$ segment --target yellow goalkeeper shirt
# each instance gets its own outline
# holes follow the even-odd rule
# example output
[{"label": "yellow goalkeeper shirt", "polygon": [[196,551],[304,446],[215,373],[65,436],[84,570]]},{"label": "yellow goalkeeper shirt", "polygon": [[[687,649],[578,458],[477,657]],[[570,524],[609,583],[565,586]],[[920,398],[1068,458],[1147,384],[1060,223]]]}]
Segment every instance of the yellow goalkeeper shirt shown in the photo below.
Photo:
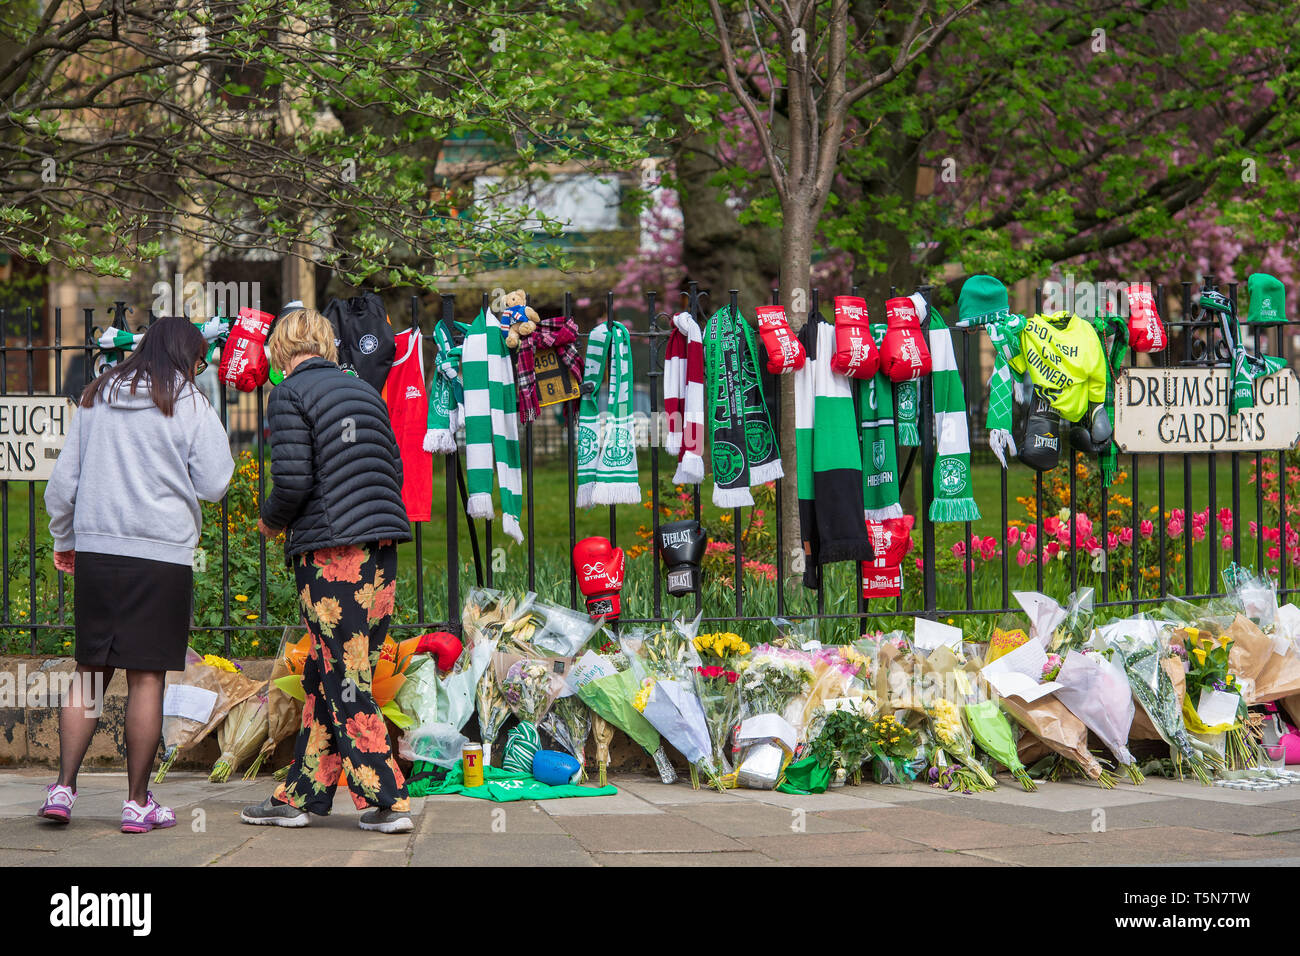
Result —
[{"label": "yellow goalkeeper shirt", "polygon": [[1068,421],[1077,422],[1085,415],[1090,404],[1104,402],[1106,393],[1106,360],[1102,344],[1092,324],[1069,311],[1045,315],[1040,314],[1030,317],[1020,337],[1020,353],[1010,360],[1010,367],[1020,375],[1028,368],[1031,380],[1051,402],[1052,406]]}]

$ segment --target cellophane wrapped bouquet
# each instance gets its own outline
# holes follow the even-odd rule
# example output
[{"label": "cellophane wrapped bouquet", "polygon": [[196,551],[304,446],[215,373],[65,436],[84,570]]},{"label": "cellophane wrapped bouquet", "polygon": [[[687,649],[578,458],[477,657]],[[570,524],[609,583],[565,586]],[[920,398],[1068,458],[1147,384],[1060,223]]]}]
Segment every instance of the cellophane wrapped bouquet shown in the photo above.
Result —
[{"label": "cellophane wrapped bouquet", "polygon": [[155,778],[155,783],[162,783],[180,752],[197,744],[219,725],[234,706],[257,693],[260,685],[246,677],[234,663],[214,655],[201,655],[188,647],[184,672],[167,673],[163,705],[162,735],[164,747],[164,758]]},{"label": "cellophane wrapped bouquet", "polygon": [[750,645],[733,632],[712,632],[697,635],[693,643],[702,660],[697,670],[701,702],[709,729],[715,765],[722,774],[729,774],[734,768],[736,755],[733,751],[734,731],[740,720],[741,711],[738,667],[751,651]]},{"label": "cellophane wrapped bouquet", "polygon": [[268,695],[265,684],[257,693],[233,706],[217,730],[217,739],[221,751],[209,775],[209,782],[224,783],[243,762],[255,756],[260,750],[268,732]]},{"label": "cellophane wrapped bouquet", "polygon": [[701,662],[693,643],[698,625],[698,617],[694,623],[677,619],[669,626],[625,632],[620,639],[621,646],[640,682],[633,704],[657,731],[684,756],[691,768],[692,785],[698,788],[701,771],[714,789],[725,790],[721,769],[714,761],[713,745],[702,703],[697,669]]}]

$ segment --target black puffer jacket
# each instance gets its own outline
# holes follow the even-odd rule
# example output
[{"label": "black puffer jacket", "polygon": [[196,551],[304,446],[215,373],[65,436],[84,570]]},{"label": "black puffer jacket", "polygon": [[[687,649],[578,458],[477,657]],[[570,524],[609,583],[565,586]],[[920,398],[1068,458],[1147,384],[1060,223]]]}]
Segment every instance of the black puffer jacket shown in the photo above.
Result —
[{"label": "black puffer jacket", "polygon": [[371,386],[339,369],[336,365],[320,357],[305,360],[272,392],[267,407],[272,447],[272,490],[262,505],[261,516],[270,528],[287,528],[286,556],[330,547],[383,540],[406,541],[412,536],[401,494],[402,466],[385,403]]}]

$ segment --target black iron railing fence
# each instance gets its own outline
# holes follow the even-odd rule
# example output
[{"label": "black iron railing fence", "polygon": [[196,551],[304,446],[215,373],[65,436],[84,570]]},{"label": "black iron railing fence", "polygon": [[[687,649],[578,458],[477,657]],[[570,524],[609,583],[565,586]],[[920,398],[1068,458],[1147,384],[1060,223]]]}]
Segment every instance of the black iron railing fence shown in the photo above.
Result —
[{"label": "black iron railing fence", "polygon": [[[1067,594],[1084,584],[1095,587],[1098,606],[1137,609],[1176,595],[1196,599],[1223,594],[1220,572],[1230,562],[1274,572],[1280,596],[1292,595],[1300,544],[1288,512],[1300,513],[1300,466],[1288,473],[1288,451],[1197,455],[1122,455],[1123,479],[1100,490],[1095,523],[1102,557],[1083,549],[1087,535],[1077,520],[1082,484],[1095,480],[1073,449],[1063,456],[1068,477],[1055,489],[1019,464],[997,472],[996,513],[984,515],[983,531],[993,522],[996,534],[980,536],[973,524],[936,526],[925,517],[932,497],[933,437],[930,383],[922,381],[921,446],[899,460],[904,501],[916,501],[918,549],[906,558],[903,595],[871,601],[859,597],[855,569],[829,576],[812,596],[790,572],[799,543],[785,540],[781,483],[772,496],[775,559],[755,578],[741,508],[705,523],[715,539],[730,545],[725,583],[713,558],[710,598],[696,595],[694,610],[710,622],[761,622],[774,615],[814,619],[854,631],[897,616],[998,616],[1013,610],[1012,591],[1024,587]],[[462,455],[434,458],[442,490],[442,533],[436,536],[416,522],[408,567],[403,574],[395,630],[458,629],[462,598],[472,584],[521,586],[579,608],[580,596],[568,557],[579,536],[576,494],[576,441],[572,427],[540,418],[521,429],[525,542],[509,575],[498,566],[492,523],[465,520]],[[51,650],[72,639],[69,583],[50,568],[40,483],[0,481],[0,537],[3,541],[0,652]],[[95,364],[96,309],[83,309],[76,342],[65,342],[64,313],[56,309],[46,330],[32,313],[0,316],[0,379],[4,395],[76,394]],[[219,573],[219,599],[194,630],[216,635],[227,653],[248,648],[243,638],[296,622],[296,610],[271,607],[268,570],[280,567],[279,548],[258,539],[256,600],[233,590],[230,499],[220,504],[219,554],[205,553],[206,573]],[[1157,306],[1171,334],[1170,346],[1152,357],[1158,367],[1227,365],[1221,331],[1197,314],[1194,304],[1200,287],[1183,282],[1176,298],[1154,283]],[[662,352],[672,323],[653,292],[639,318],[619,314],[648,352],[649,363],[636,369],[649,383],[649,445],[659,446]],[[260,464],[269,460],[264,386],[249,396],[218,389],[215,404],[236,445]],[[954,329],[970,416],[972,451],[987,460],[983,429],[986,383],[980,331]],[[691,603],[664,602],[663,573],[651,547],[634,600],[625,597],[625,623],[663,621]],[[536,540],[538,510],[563,506],[552,498],[537,500],[537,477],[562,462],[566,474],[567,540]],[[1287,358],[1297,322],[1255,328],[1242,321],[1252,348]],[[662,488],[672,463],[648,454],[649,542],[664,515]],[[692,284],[680,304],[702,320],[712,308],[709,295]],[[1068,500],[1067,531],[1051,535],[1046,507],[1058,499]],[[610,506],[607,537],[629,544],[627,522]],[[420,298],[411,296],[410,322],[432,343],[431,322],[421,315]],[[706,507],[697,486],[678,507],[701,519]],[[106,311],[109,323],[126,329],[131,311],[121,301]],[[1027,493],[1024,519],[1011,513],[1013,483]],[[781,412],[770,375],[764,380],[778,433]],[[1126,560],[1113,559],[1112,534],[1131,541]],[[438,322],[453,323],[454,297],[443,296]],[[265,468],[255,469],[256,502],[265,496]],[[614,294],[610,292],[603,321],[615,321]],[[564,314],[573,315],[573,295],[565,293]],[[812,292],[812,315],[819,322],[819,296]],[[1170,307],[1177,303],[1181,319],[1169,321]],[[982,539],[984,554],[978,566],[973,555]],[[1236,303],[1236,285],[1229,283],[1226,294]]]}]

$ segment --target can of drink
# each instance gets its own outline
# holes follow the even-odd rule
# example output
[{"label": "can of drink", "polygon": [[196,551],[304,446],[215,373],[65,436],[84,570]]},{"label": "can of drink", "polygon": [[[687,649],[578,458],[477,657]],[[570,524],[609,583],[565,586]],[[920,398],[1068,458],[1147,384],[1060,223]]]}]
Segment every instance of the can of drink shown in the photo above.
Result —
[{"label": "can of drink", "polygon": [[464,787],[476,787],[484,785],[483,754],[483,748],[481,744],[468,743],[462,747],[462,770]]}]

